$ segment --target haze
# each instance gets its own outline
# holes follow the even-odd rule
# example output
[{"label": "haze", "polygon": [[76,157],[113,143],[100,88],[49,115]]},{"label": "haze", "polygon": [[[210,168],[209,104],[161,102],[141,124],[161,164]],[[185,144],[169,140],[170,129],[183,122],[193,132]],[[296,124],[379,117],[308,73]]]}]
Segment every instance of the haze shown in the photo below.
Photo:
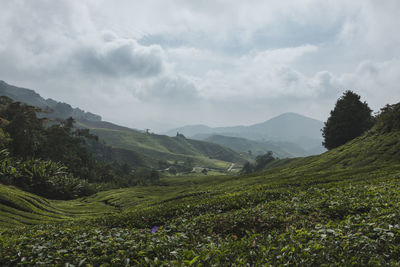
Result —
[{"label": "haze", "polygon": [[246,125],[263,121],[285,112],[295,112],[324,121],[340,95],[347,89],[355,91],[376,111],[385,104],[398,102],[400,98],[400,51],[399,19],[400,1],[319,1],[315,0],[293,1],[112,1],[91,0],[31,1],[14,1],[0,0],[0,79],[12,84],[33,89],[44,97],[66,102],[102,116],[106,120],[136,128],[162,131],[188,124],[206,124],[210,126]]}]

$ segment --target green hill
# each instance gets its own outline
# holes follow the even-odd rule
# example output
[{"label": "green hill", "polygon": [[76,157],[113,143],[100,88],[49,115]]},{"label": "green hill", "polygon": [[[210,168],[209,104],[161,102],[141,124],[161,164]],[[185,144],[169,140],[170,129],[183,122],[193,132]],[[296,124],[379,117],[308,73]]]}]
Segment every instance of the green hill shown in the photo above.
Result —
[{"label": "green hill", "polygon": [[265,154],[269,151],[272,151],[276,157],[283,158],[287,158],[298,157],[303,156],[307,154],[305,150],[298,146],[292,143],[286,142],[260,141],[256,141],[238,137],[234,137],[219,135],[211,135],[204,139],[205,141],[218,144],[232,149],[239,152],[247,152],[251,151],[252,155],[260,155]]},{"label": "green hill", "polygon": [[246,156],[242,156],[237,152],[218,145],[205,142],[178,137],[169,137],[161,135],[152,134],[148,134],[125,127],[102,121],[100,116],[82,110],[78,108],[72,108],[69,104],[43,98],[33,90],[14,86],[8,84],[0,80],[0,94],[17,101],[41,108],[44,112],[37,114],[41,117],[46,117],[52,119],[63,119],[71,117],[77,120],[76,126],[82,128],[90,128],[91,132],[97,135],[108,145],[113,146],[110,148],[97,146],[91,148],[98,158],[112,163],[115,161],[128,163],[132,168],[145,167],[164,169],[172,164],[183,165],[188,162],[192,162],[196,166],[217,169],[222,171],[228,169],[231,163],[235,163],[239,166],[246,161]]},{"label": "green hill", "polygon": [[44,112],[39,114],[40,116],[54,119],[57,118],[65,119],[71,117],[78,119],[83,119],[97,121],[101,121],[101,116],[88,112],[86,112],[78,108],[72,108],[69,104],[61,102],[56,101],[52,99],[45,99],[33,90],[10,85],[0,79],[0,95],[8,97],[15,101],[21,102],[33,106],[41,108]]},{"label": "green hill", "polygon": [[264,122],[247,126],[217,127],[213,128],[203,125],[191,125],[178,128],[166,132],[166,134],[172,136],[179,132],[189,137],[202,140],[213,135],[218,135],[243,138],[260,142],[274,143],[274,145],[283,146],[280,150],[286,150],[291,146],[293,151],[297,151],[295,156],[303,156],[319,154],[326,151],[322,144],[321,130],[323,127],[323,122],[294,113],[288,113],[279,115]]},{"label": "green hill", "polygon": [[64,201],[51,200],[25,192],[12,186],[0,185],[0,229],[20,227],[26,225],[42,224],[45,223],[70,220],[96,216],[101,215],[115,211],[113,208],[101,201],[93,201],[95,196],[89,197],[90,202],[85,198],[70,202]]},{"label": "green hill", "polygon": [[127,162],[133,164],[139,161],[143,165],[155,167],[160,167],[160,161],[172,163],[176,161],[186,162],[190,158],[197,166],[220,169],[227,169],[231,162],[241,164],[246,160],[237,152],[219,145],[202,141],[188,139],[182,136],[171,137],[150,133],[146,133],[123,127],[107,122],[99,122],[78,120],[77,127],[89,128],[91,132],[98,136],[108,144],[113,147],[114,158],[127,159],[120,154],[130,154],[134,153],[134,161]]},{"label": "green hill", "polygon": [[[267,170],[245,176],[209,176],[164,178],[165,185],[120,189],[101,192],[90,197],[67,201],[35,200],[38,206],[46,206],[49,211],[36,213],[20,200],[28,195],[14,188],[0,186],[2,199],[0,210],[24,207],[26,214],[33,213],[37,220],[33,222],[22,215],[18,222],[22,224],[39,223],[38,219],[43,217],[43,222],[53,221],[57,223],[5,230],[13,225],[2,222],[0,258],[0,265],[12,265],[21,264],[64,265],[68,263],[76,265],[159,265],[167,266],[186,265],[208,266],[217,265],[260,266],[293,265],[318,266],[323,265],[400,266],[400,190],[400,104],[389,109],[379,117],[377,125],[366,134],[342,146],[318,156],[303,158],[278,160],[269,165]],[[63,211],[65,217],[74,221],[59,222],[61,218],[44,217],[56,208]],[[94,211],[94,214],[85,213],[70,215],[73,211]],[[3,193],[9,189],[15,197]],[[16,216],[16,211],[11,211],[9,217]],[[102,216],[95,213],[102,210]]]}]

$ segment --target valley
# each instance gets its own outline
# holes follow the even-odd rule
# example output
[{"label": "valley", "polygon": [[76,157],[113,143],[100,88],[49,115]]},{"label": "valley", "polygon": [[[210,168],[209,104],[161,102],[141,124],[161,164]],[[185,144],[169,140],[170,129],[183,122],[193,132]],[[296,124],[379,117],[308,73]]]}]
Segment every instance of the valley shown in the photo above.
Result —
[{"label": "valley", "polygon": [[5,264],[53,264],[95,265],[107,263],[114,265],[174,265],[183,263],[189,265],[258,265],[303,264],[308,265],[334,264],[340,261],[346,264],[377,265],[397,265],[400,246],[400,230],[398,223],[400,216],[400,131],[396,127],[389,131],[382,122],[365,134],[346,144],[321,155],[302,158],[274,160],[263,171],[243,176],[234,175],[185,177],[164,177],[162,186],[140,186],[103,191],[87,197],[64,201],[41,198],[12,187],[1,185],[0,217],[2,248],[0,252],[0,263]]},{"label": "valley", "polygon": [[293,266],[400,266],[400,34],[400,1],[346,0],[331,1],[309,0],[281,1],[171,1],[20,0],[1,2],[0,19],[0,267],[29,266],[83,267],[176,266],[208,267]]}]

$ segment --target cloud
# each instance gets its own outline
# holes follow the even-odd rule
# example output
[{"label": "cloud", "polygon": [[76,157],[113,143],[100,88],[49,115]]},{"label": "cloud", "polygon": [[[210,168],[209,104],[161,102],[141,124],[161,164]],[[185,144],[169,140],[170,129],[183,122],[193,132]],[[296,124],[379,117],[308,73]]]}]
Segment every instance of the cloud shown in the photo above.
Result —
[{"label": "cloud", "polygon": [[244,56],[233,62],[234,68],[228,72],[214,71],[210,71],[205,78],[203,83],[199,85],[202,95],[207,98],[221,97],[231,99],[237,98],[244,99],[273,98],[277,98],[287,96],[300,96],[309,97],[311,92],[307,92],[310,90],[305,85],[306,76],[289,65],[299,58],[317,50],[317,46],[307,45],[296,47],[268,50],[252,53]]},{"label": "cloud", "polygon": [[331,98],[335,97],[340,89],[340,87],[337,82],[336,80],[337,78],[331,72],[327,71],[320,71],[313,76],[308,79],[308,84],[313,90],[320,98]]},{"label": "cloud", "polygon": [[339,75],[337,79],[339,84],[343,85],[346,88],[354,90],[360,93],[372,106],[375,111],[377,110],[386,104],[392,104],[400,101],[400,92],[399,88],[400,80],[400,58],[395,58],[385,61],[378,61],[367,60],[360,63],[354,72]]},{"label": "cloud", "polygon": [[10,83],[35,89],[44,96],[64,101],[133,127],[141,128],[164,124],[204,123],[222,125],[258,122],[287,111],[294,111],[324,120],[342,92],[347,89],[355,90],[376,109],[400,98],[398,87],[400,74],[400,37],[397,33],[399,26],[400,1],[394,0],[378,2],[371,0],[301,0],[295,1],[255,0],[251,2],[218,0],[214,1],[155,0],[141,1],[122,0],[117,3],[104,0],[53,0],[20,1],[3,1],[0,11],[0,72],[0,78]]},{"label": "cloud", "polygon": [[110,32],[106,32],[103,36],[104,41],[95,45],[80,47],[73,55],[74,59],[81,67],[81,71],[102,75],[117,76],[121,76],[132,75],[138,77],[149,77],[157,75],[163,71],[164,65],[164,54],[163,50],[160,46],[156,45],[145,46],[138,44],[136,40],[119,38],[114,34]]},{"label": "cloud", "polygon": [[189,105],[198,100],[198,90],[194,82],[187,77],[176,75],[166,75],[153,80],[142,87],[144,89],[137,92],[136,95],[141,99],[146,101],[162,103],[167,104],[179,104],[184,105],[189,104]]},{"label": "cloud", "polygon": [[240,65],[247,65],[251,64],[260,65],[285,64],[291,63],[298,58],[308,53],[315,52],[318,48],[317,46],[308,44],[296,47],[291,47],[275,49],[271,49],[258,52],[243,56],[238,63]]},{"label": "cloud", "polygon": [[0,44],[8,44],[0,46],[0,55],[3,59],[0,68],[9,76],[13,76],[17,79],[24,76],[39,77],[46,80],[51,75],[57,76],[69,74],[79,77],[81,73],[88,74],[115,76],[115,77],[130,75],[138,77],[147,77],[157,75],[164,70],[164,50],[158,45],[142,45],[132,38],[123,38],[111,30],[104,30],[92,20],[89,5],[82,1],[58,1],[58,2],[39,0],[34,3],[25,1],[8,4],[6,9],[0,12],[1,23],[8,26],[0,33]]}]

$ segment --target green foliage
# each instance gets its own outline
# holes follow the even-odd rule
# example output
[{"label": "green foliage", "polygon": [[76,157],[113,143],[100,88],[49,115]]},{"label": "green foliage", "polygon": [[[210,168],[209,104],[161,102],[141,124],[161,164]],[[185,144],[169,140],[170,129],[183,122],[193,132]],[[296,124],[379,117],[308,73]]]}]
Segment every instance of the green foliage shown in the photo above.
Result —
[{"label": "green foliage", "polygon": [[372,111],[366,102],[360,102],[360,96],[351,91],[346,91],[338,100],[327,121],[322,131],[324,139],[323,145],[328,149],[332,149],[344,144],[349,141],[359,136],[368,130],[373,126],[373,122]]},{"label": "green foliage", "polygon": [[387,105],[383,108],[382,108],[380,113],[377,117],[377,130],[382,131],[380,132],[386,133],[400,130],[400,103],[396,103],[398,104],[391,105]]},{"label": "green foliage", "polygon": [[0,128],[0,149],[7,147],[10,141],[10,137],[9,139],[8,134],[4,132],[2,128]]},{"label": "green foliage", "polygon": [[160,175],[158,171],[156,170],[142,167],[142,168],[137,169],[135,172],[134,177],[136,184],[145,185],[153,184],[157,184],[158,183],[160,179]]},{"label": "green foliage", "polygon": [[250,157],[253,155],[261,155],[265,154],[269,151],[273,151],[275,155],[281,158],[304,156],[306,152],[302,147],[297,144],[291,142],[267,141],[259,141],[251,140],[239,137],[226,136],[222,135],[212,135],[203,140],[210,142],[218,144],[232,149],[236,151],[242,152],[246,152]]},{"label": "green foliage", "polygon": [[[110,151],[105,145],[99,143],[97,136],[90,133],[88,129],[74,129],[74,119],[52,121],[45,119],[40,119],[36,117],[37,108],[14,102],[4,96],[0,101],[0,146],[9,150],[13,156],[9,163],[16,168],[21,164],[36,166],[53,162],[49,165],[58,164],[68,168],[68,175],[61,177],[46,173],[52,169],[45,166],[39,167],[46,170],[43,177],[35,176],[36,172],[23,174],[28,180],[19,179],[3,178],[3,183],[12,184],[41,195],[53,198],[69,198],[86,195],[93,192],[87,182],[100,184],[104,189],[137,184],[131,172],[126,172],[126,166],[117,162],[111,162],[105,163],[105,158],[96,159],[94,155],[87,148],[94,147],[104,155]],[[150,182],[156,180],[152,175]],[[51,182],[58,186],[50,186]],[[47,175],[52,178],[43,178]],[[21,162],[16,160],[21,158]],[[45,189],[41,190],[42,185]],[[55,191],[51,193],[50,189]]]},{"label": "green foliage", "polygon": [[[30,195],[19,190],[0,185],[0,225],[6,227],[5,219],[27,224],[38,224],[40,219],[52,223],[0,231],[0,266],[24,265],[127,266],[187,266],[396,266],[400,265],[400,157],[400,131],[393,128],[389,133],[378,125],[363,136],[358,137],[344,145],[318,156],[296,159],[274,160],[267,164],[267,170],[244,176],[219,176],[177,177],[162,179],[163,184],[159,186],[142,186],[105,191],[88,197],[69,201],[52,201]],[[158,232],[151,231],[157,225]],[[72,218],[76,220],[60,222]]]},{"label": "green foliage", "polygon": [[253,165],[248,162],[244,164],[244,165],[241,171],[242,174],[248,174],[253,172],[260,171],[266,168],[266,166],[275,160],[277,159],[273,156],[273,152],[271,151],[270,151],[266,153],[267,154],[257,156],[256,159],[255,164]]},{"label": "green foliage", "polygon": [[[202,141],[188,139],[180,136],[174,137],[169,137],[164,135],[148,134],[104,122],[98,122],[78,121],[77,126],[87,128],[112,147],[111,153],[113,158],[126,162],[135,168],[142,167],[166,169],[174,164],[165,165],[166,162],[171,162],[176,161],[181,163],[186,162],[189,157],[196,166],[200,166],[209,168],[222,170],[232,162],[240,164],[246,162],[239,153],[219,145]],[[180,173],[181,166],[175,166]]]},{"label": "green foliage", "polygon": [[10,143],[10,151],[15,155],[25,158],[36,156],[39,147],[42,140],[42,131],[43,133],[42,121],[36,117],[36,113],[37,109],[33,107],[24,105],[18,102],[8,104],[5,108],[0,110],[0,117],[8,121],[4,128],[5,131],[9,134],[12,139]]},{"label": "green foliage", "polygon": [[59,163],[51,161],[46,161],[35,159],[30,159],[23,161],[16,160],[10,157],[7,150],[0,150],[0,183],[8,185],[14,185],[26,191],[34,193],[46,197],[56,199],[69,199],[92,194],[96,192],[96,189],[85,180],[73,177],[67,170],[67,167]]},{"label": "green foliage", "polygon": [[241,169],[241,174],[249,174],[253,172],[254,170],[254,166],[248,162],[246,162],[243,166],[242,171]]},{"label": "green foliage", "polygon": [[[244,179],[225,177],[199,180],[197,190],[188,184],[163,190],[159,187],[149,187],[146,192],[147,203],[134,202],[135,206],[127,198],[137,195],[142,189],[126,189],[100,193],[105,202],[121,209],[129,209],[129,212],[118,212],[91,220],[78,221],[71,223],[45,225],[4,232],[0,235],[2,246],[0,253],[0,265],[26,264],[63,265],[67,264],[88,264],[96,266],[103,264],[118,265],[159,265],[170,266],[196,264],[205,266],[218,265],[349,265],[399,265],[400,229],[398,225],[400,196],[397,189],[400,184],[400,165],[378,168],[370,168],[324,173],[313,172],[290,178],[273,171]],[[153,234],[149,231],[156,225],[161,229]],[[175,190],[175,195],[164,195],[171,190]],[[95,201],[94,197],[85,201]]]},{"label": "green foliage", "polygon": [[170,167],[168,170],[169,173],[173,175],[176,175],[177,173],[177,171],[175,167]]}]

